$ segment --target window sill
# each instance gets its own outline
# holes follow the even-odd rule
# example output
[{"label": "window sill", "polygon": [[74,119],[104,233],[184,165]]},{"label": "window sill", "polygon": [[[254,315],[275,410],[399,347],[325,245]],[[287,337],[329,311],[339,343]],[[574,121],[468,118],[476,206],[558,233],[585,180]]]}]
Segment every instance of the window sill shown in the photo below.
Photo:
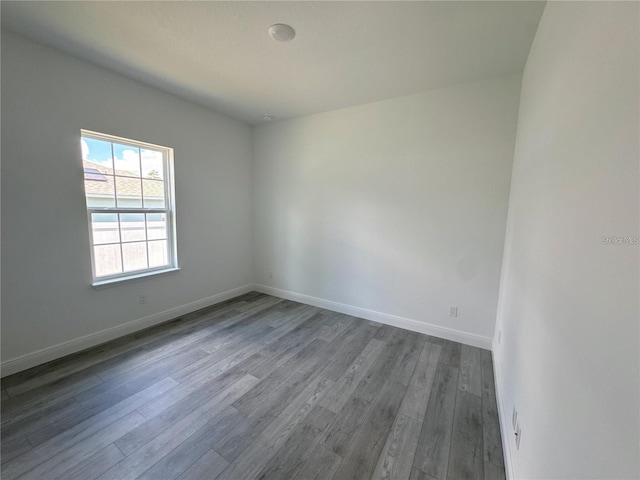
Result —
[{"label": "window sill", "polygon": [[118,286],[130,283],[151,277],[176,273],[181,270],[178,266],[165,269],[148,272],[140,273],[128,276],[105,280],[99,280],[92,283],[93,288],[100,289]]}]

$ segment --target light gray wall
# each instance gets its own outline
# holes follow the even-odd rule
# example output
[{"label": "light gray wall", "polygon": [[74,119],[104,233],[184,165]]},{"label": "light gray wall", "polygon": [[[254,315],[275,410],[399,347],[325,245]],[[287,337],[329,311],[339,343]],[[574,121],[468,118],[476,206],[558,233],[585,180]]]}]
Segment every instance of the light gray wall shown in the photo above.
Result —
[{"label": "light gray wall", "polygon": [[[445,88],[410,96],[254,127],[254,278],[258,284],[469,333],[490,341],[494,330],[521,77],[517,75],[487,81]],[[451,319],[448,315],[450,306],[459,306],[459,316]]]},{"label": "light gray wall", "polygon": [[[244,124],[3,31],[2,38],[2,361],[8,360],[195,301],[251,283],[251,129]],[[178,253],[181,272],[102,290],[92,289],[88,230],[79,137],[82,128],[172,147],[175,151]],[[148,303],[140,306],[138,296],[146,293]]]},{"label": "light gray wall", "polygon": [[504,439],[510,449],[515,479],[640,478],[639,385],[640,262],[638,244],[604,245],[602,236],[638,236],[639,230],[639,4],[618,2],[548,2],[524,71],[497,327],[502,339],[494,350],[505,423],[510,424],[513,405],[518,409],[522,430],[520,450],[516,450],[510,427]]}]

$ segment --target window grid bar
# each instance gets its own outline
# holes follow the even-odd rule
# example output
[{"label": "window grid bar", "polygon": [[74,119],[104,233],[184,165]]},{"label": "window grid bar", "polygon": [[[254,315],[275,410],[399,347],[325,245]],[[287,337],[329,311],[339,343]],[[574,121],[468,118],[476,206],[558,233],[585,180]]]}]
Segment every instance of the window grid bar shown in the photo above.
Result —
[{"label": "window grid bar", "polygon": [[113,174],[113,183],[114,199],[114,203],[117,209],[118,205],[118,191],[115,179],[115,158],[114,151],[113,142],[108,142],[110,143],[111,155],[111,167]]},{"label": "window grid bar", "polygon": [[148,269],[150,265],[149,258],[149,244],[148,229],[148,225],[147,214],[144,215],[145,223],[145,229],[146,247],[147,267]]},{"label": "window grid bar", "polygon": [[[142,174],[141,155],[141,148],[139,147],[137,148],[138,152],[138,159],[140,176],[141,182],[142,180]],[[142,189],[142,182],[141,184],[141,190],[143,193],[143,199],[144,197],[144,193]]]},{"label": "window grid bar", "polygon": [[120,239],[119,246],[121,255],[120,259],[121,267],[121,273],[125,273],[124,266],[124,257],[122,243],[122,236],[121,223],[120,214],[118,214],[118,227]]},{"label": "window grid bar", "polygon": [[139,179],[143,178],[139,175],[128,175],[116,174],[115,171],[113,175],[109,174],[105,174],[103,175],[113,176],[118,178],[135,179]]},{"label": "window grid bar", "polygon": [[[141,177],[141,183],[142,201],[142,205],[145,209],[147,202],[145,198],[145,191],[144,182],[144,178]],[[142,172],[141,173],[142,175]]]},{"label": "window grid bar", "polygon": [[[142,179],[143,177],[142,167],[141,160],[141,148],[137,148],[138,154],[138,159],[139,171],[140,173],[139,178],[141,190],[141,204],[144,209],[145,205],[144,184],[144,183]],[[145,237],[146,235],[146,214],[145,216]],[[148,252],[147,254],[147,269],[148,267]]]},{"label": "window grid bar", "polygon": [[113,213],[117,214],[124,213],[122,214],[133,213],[163,213],[168,214],[170,210],[166,208],[139,208],[135,207],[131,208],[105,207],[90,207],[86,209],[90,213]]},{"label": "window grid bar", "polygon": [[91,244],[94,246],[106,246],[115,245],[128,244],[148,242],[162,241],[166,241],[169,239],[166,237],[164,238],[160,238],[148,240],[141,240],[127,241],[115,242]]}]

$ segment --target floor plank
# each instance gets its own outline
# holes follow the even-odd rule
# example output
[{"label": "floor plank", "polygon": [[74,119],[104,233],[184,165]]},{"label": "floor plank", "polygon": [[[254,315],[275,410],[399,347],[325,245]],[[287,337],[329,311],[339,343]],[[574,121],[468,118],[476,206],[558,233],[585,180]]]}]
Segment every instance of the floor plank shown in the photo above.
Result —
[{"label": "floor plank", "polygon": [[373,365],[358,385],[354,392],[346,402],[323,438],[323,445],[341,456],[345,456],[355,435],[367,416],[370,407],[388,379],[395,366],[396,361],[406,343],[407,335],[404,331],[397,330],[389,338]]},{"label": "floor plank", "polygon": [[306,310],[298,315],[298,320],[304,321],[263,349],[239,364],[238,368],[242,369],[254,376],[258,378],[263,378],[288,361],[314,339],[314,334],[320,327],[320,323],[318,319],[321,314],[316,313],[312,310]]},{"label": "floor plank", "polygon": [[[213,327],[218,323],[218,316],[223,313],[249,303],[238,297],[219,304],[205,308],[163,324],[151,327],[147,329],[127,335],[103,344],[33,368],[4,379],[2,384],[10,388],[17,387],[16,391],[26,391],[50,383],[79,371],[94,371],[94,366],[98,366],[97,371],[103,371],[111,366],[125,367],[129,362],[125,360],[130,355],[142,352],[155,343],[168,344],[175,348],[182,346],[174,340],[174,336],[190,329],[194,331],[202,331],[202,326]],[[257,304],[260,297],[255,297]]]},{"label": "floor plank", "polygon": [[462,345],[458,343],[447,340],[441,340],[442,344],[441,362],[452,367],[460,369],[460,365]]},{"label": "floor plank", "polygon": [[406,387],[409,383],[424,345],[426,342],[426,336],[412,332],[408,334],[408,339],[406,344],[403,348],[398,356],[394,369],[389,376],[391,380]]},{"label": "floor plank", "polygon": [[253,292],[2,379],[1,477],[5,479],[87,480],[91,479],[268,480],[335,480],[354,479],[435,480],[477,478],[503,480],[505,476],[490,352],[441,339]]},{"label": "floor plank", "polygon": [[424,415],[430,395],[441,352],[441,346],[426,342],[421,353],[401,406],[400,413],[409,416],[421,424],[424,418]]},{"label": "floor plank", "polygon": [[[95,434],[111,424],[117,421],[151,399],[176,385],[176,382],[170,379],[165,379],[160,382],[96,415],[78,424],[66,431],[54,437],[10,461],[2,465],[2,476],[8,475],[14,472],[16,476],[28,471],[58,454],[73,449],[76,444],[87,441]],[[129,429],[133,429],[137,425],[131,425]]]},{"label": "floor plank", "polygon": [[114,444],[110,444],[105,447],[68,470],[59,475],[55,480],[93,480],[124,458],[122,453]]},{"label": "floor plank", "polygon": [[231,429],[242,416],[233,406],[225,409],[217,416],[171,451],[138,477],[138,480],[176,479],[180,476],[193,464],[208,452],[216,439],[221,437],[227,431]]},{"label": "floor plank", "polygon": [[318,368],[319,359],[317,355],[327,343],[321,340],[314,340],[313,342],[278,369],[270,375],[261,381],[250,391],[234,403],[234,407],[247,414],[254,412],[263,407],[265,403],[271,395],[277,394],[282,386],[289,389],[305,381],[306,376],[314,371]]},{"label": "floor plank", "polygon": [[195,462],[180,476],[178,480],[200,480],[214,478],[220,474],[228,466],[228,462],[213,450],[209,450]]},{"label": "floor plank", "polygon": [[416,468],[412,468],[411,473],[409,480],[434,480],[434,478],[430,476]]},{"label": "floor plank", "polygon": [[298,424],[302,422],[322,397],[333,386],[333,381],[323,377],[317,377],[307,388],[290,403],[287,407],[243,452],[242,456],[237,458],[216,479],[221,480],[234,480],[252,478],[256,478],[257,474],[262,470],[296,428]]},{"label": "floor plank", "polygon": [[353,317],[333,312],[325,311],[321,311],[322,318],[320,331],[317,333],[317,337],[326,341],[331,342],[353,322]]},{"label": "floor plank", "polygon": [[484,462],[484,480],[506,480],[506,475],[504,466],[501,467],[489,462]]},{"label": "floor plank", "polygon": [[202,381],[207,378],[215,377],[228,370],[237,366],[253,355],[280,338],[302,321],[302,319],[293,320],[278,328],[274,329],[270,327],[271,331],[266,334],[257,333],[254,331],[245,338],[243,342],[237,344],[233,344],[217,351],[205,358],[188,366],[172,376],[176,380],[181,383],[192,381]]},{"label": "floor plank", "polygon": [[319,480],[332,479],[339,466],[342,461],[341,457],[322,445],[318,444],[307,460],[296,474],[296,480]]},{"label": "floor plank", "polygon": [[343,461],[334,476],[334,480],[341,480],[365,478],[371,478],[375,470],[378,460],[390,431],[406,389],[402,385],[392,382],[387,382],[380,393],[363,423]]},{"label": "floor plank", "polygon": [[32,447],[25,434],[17,434],[7,440],[3,438],[1,446],[2,459],[2,463],[5,463],[18,456],[29,451]]},{"label": "floor plank", "polygon": [[421,434],[413,465],[417,468],[438,480],[444,480],[447,475],[450,444],[451,438],[458,378],[458,369],[441,362],[437,371],[422,427]]},{"label": "floor plank", "polygon": [[484,478],[481,398],[467,392],[459,392],[456,399],[455,411],[447,478],[451,480],[471,480]]},{"label": "floor plank", "polygon": [[302,467],[315,447],[319,442],[321,434],[331,422],[335,416],[335,413],[318,405],[311,412],[296,428],[278,451],[271,459],[257,477],[261,480],[275,480],[298,477],[297,471]]},{"label": "floor plank", "polygon": [[344,374],[338,379],[333,387],[321,401],[322,406],[334,412],[339,412],[365,375],[373,364],[384,345],[382,341],[373,339],[369,343],[355,360]]},{"label": "floor plank", "polygon": [[377,328],[367,325],[359,329],[353,336],[347,344],[346,342],[333,357],[331,362],[323,372],[325,377],[335,381],[343,374],[361,353],[367,345],[372,340]]},{"label": "floor plank", "polygon": [[[312,383],[320,371],[321,358],[314,355],[308,358],[306,362],[302,363],[299,370],[293,370],[293,374],[285,377],[280,381],[274,383],[270,382],[261,382],[261,386],[268,385],[274,387],[260,390],[262,396],[256,397],[252,393],[259,388],[257,387],[234,403],[234,407],[243,412],[247,415],[246,420],[239,425],[219,442],[213,448],[228,461],[233,462],[247,447],[255,439],[288,407],[288,403]],[[318,340],[319,344],[325,342]],[[292,365],[287,368],[292,369]]]},{"label": "floor plank", "polygon": [[241,380],[242,384],[236,391],[234,395],[230,395],[223,403],[217,398],[212,399],[199,407],[170,427],[161,432],[151,440],[121,461],[98,478],[102,480],[112,479],[114,480],[135,479],[207,424],[222,413],[235,396],[240,395],[245,389],[249,389],[258,380],[253,377],[247,376]]},{"label": "floor plank", "polygon": [[193,400],[207,394],[214,394],[229,386],[244,376],[244,372],[235,369],[225,372],[218,376],[201,381],[186,382],[182,384],[176,384],[176,387],[158,396],[138,409],[138,412],[148,419],[152,418],[178,403],[188,398]]},{"label": "floor plank", "polygon": [[255,378],[248,376],[243,376],[228,384],[214,382],[173,405],[165,410],[160,414],[151,418],[116,441],[116,446],[124,453],[128,455],[145,445],[156,437],[158,433],[169,429],[181,420],[199,409],[204,405],[215,403],[218,413],[251,388],[256,382]]},{"label": "floor plank", "polygon": [[481,350],[478,348],[465,345],[462,345],[461,350],[461,354],[459,376],[459,389],[464,392],[468,392],[479,397],[482,392],[482,383]]},{"label": "floor plank", "polygon": [[378,461],[376,468],[372,477],[373,480],[408,480],[411,473],[412,463],[417,446],[420,433],[420,423],[409,416],[399,414],[396,419]]},{"label": "floor plank", "polygon": [[[92,435],[57,454],[21,475],[20,478],[24,480],[31,479],[36,480],[46,478],[55,478],[64,474],[68,470],[90,457],[130,430],[143,422],[144,418],[136,412],[132,412],[102,429]],[[3,470],[2,475],[3,480],[9,480],[17,478],[19,472],[9,467]]]}]

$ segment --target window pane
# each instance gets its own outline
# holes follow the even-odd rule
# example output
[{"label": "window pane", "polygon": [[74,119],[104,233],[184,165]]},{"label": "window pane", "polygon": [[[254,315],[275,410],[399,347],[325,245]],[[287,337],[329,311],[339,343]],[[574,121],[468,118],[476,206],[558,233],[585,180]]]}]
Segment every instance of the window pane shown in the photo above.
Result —
[{"label": "window pane", "polygon": [[140,142],[82,130],[81,135],[81,149],[86,199],[88,210],[92,242],[91,246],[95,279],[120,278],[170,266],[175,263],[175,235],[169,222],[174,219],[173,191],[168,183],[172,159],[172,149]]},{"label": "window pane", "polygon": [[93,174],[88,174],[85,168],[85,186],[86,202],[88,207],[115,207],[114,184],[114,177],[105,175],[106,181],[95,180],[87,177],[93,177]]},{"label": "window pane", "polygon": [[112,170],[113,168],[112,157],[111,142],[104,141],[82,136],[81,141],[82,157],[85,164],[89,163],[97,164],[107,169]]},{"label": "window pane", "polygon": [[152,241],[148,242],[149,254],[149,267],[155,267],[164,266],[169,264],[168,255],[168,244],[166,240],[160,240],[158,241]]},{"label": "window pane", "polygon": [[117,245],[104,245],[94,246],[95,275],[98,277],[120,273],[122,272],[122,267],[120,245],[116,244]]},{"label": "window pane", "polygon": [[113,144],[114,156],[114,166],[116,175],[127,176],[140,177],[140,149],[137,147],[122,145],[115,143]]},{"label": "window pane", "polygon": [[92,214],[92,218],[91,225],[92,223],[93,240],[94,244],[118,243],[120,239],[117,214]]},{"label": "window pane", "polygon": [[144,208],[164,208],[165,204],[164,191],[164,182],[162,181],[144,179],[143,181]]},{"label": "window pane", "polygon": [[123,259],[124,271],[126,272],[143,269],[147,268],[147,257],[146,242],[138,242],[134,243],[128,243],[122,244]]},{"label": "window pane", "polygon": [[166,221],[167,215],[162,213],[155,213],[153,214],[147,214],[146,218],[147,220],[147,239],[151,240],[162,239],[167,239],[167,223]]},{"label": "window pane", "polygon": [[142,207],[142,195],[141,180],[137,178],[123,177],[115,177],[117,198],[117,206],[121,208],[134,207]]},{"label": "window pane", "polygon": [[145,234],[145,221],[144,214],[140,213],[141,214],[120,214],[120,226],[122,242],[140,241],[146,239]]},{"label": "window pane", "polygon": [[164,179],[163,156],[162,152],[148,149],[141,149],[141,157],[142,175],[144,178],[148,178],[162,180]]}]

